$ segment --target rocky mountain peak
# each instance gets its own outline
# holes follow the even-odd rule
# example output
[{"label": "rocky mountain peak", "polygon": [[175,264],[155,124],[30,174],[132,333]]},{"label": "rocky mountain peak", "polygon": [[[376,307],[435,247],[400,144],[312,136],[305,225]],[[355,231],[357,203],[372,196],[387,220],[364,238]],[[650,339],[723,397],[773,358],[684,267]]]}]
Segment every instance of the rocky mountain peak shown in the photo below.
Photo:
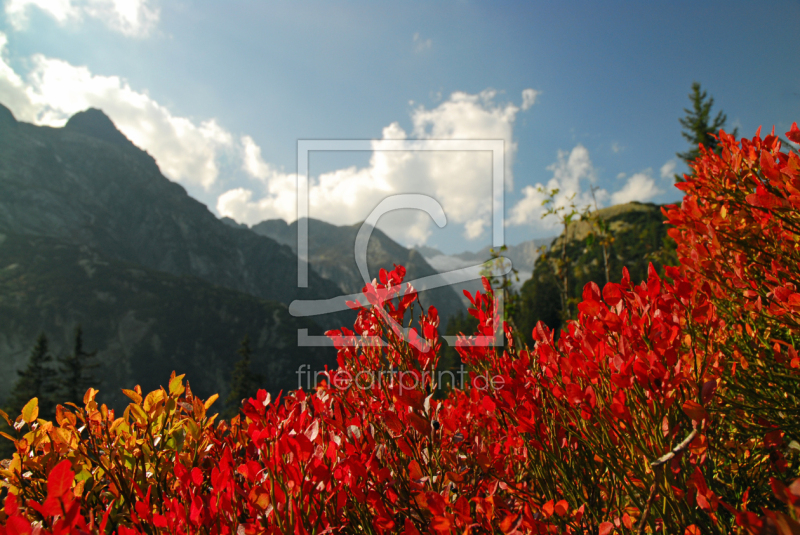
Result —
[{"label": "rocky mountain peak", "polygon": [[0,104],[0,126],[4,127],[9,126],[16,126],[17,122],[12,112],[4,105]]},{"label": "rocky mountain peak", "polygon": [[130,146],[133,144],[117,128],[108,116],[101,110],[94,108],[90,108],[86,110],[77,113],[70,118],[64,128],[68,130],[76,132],[108,142],[123,146]]}]

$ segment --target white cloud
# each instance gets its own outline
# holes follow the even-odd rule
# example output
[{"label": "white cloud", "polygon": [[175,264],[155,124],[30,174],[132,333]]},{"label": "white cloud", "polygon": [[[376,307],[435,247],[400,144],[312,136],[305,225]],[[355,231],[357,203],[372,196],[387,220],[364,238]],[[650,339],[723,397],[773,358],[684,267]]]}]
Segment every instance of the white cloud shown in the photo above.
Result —
[{"label": "white cloud", "polygon": [[71,23],[79,22],[86,17],[98,19],[111,29],[127,36],[139,37],[148,35],[158,22],[159,18],[159,9],[153,5],[151,0],[8,0],[5,6],[5,12],[8,20],[13,28],[18,31],[27,29],[29,21],[29,10],[36,8],[51,16],[62,26]]},{"label": "white cloud", "polygon": [[261,154],[261,149],[250,136],[242,136],[241,141],[244,152],[243,163],[242,168],[251,176],[263,180],[267,179],[274,173],[269,165],[263,161]]},{"label": "white cloud", "polygon": [[536,98],[541,93],[531,88],[527,88],[522,91],[522,98],[523,98],[521,107],[523,111],[527,110],[535,104]]},{"label": "white cloud", "polygon": [[488,217],[484,216],[484,217],[479,218],[468,221],[465,225],[465,236],[469,239],[475,239],[479,237],[483,234],[485,227],[489,225]]},{"label": "white cloud", "polygon": [[[217,213],[251,224],[270,218],[281,218],[292,222],[296,217],[296,174],[279,171],[263,160],[260,147],[250,135],[236,138],[213,120],[199,121],[173,115],[170,110],[120,77],[95,75],[89,69],[38,54],[28,59],[29,70],[21,76],[12,69],[5,54],[6,36],[0,32],[0,101],[6,104],[19,120],[56,127],[63,126],[70,116],[89,107],[101,108],[132,142],[151,153],[166,176],[178,182],[204,189],[208,194],[217,196],[221,190],[219,162],[234,160],[251,180],[216,197]],[[345,168],[312,177],[309,192],[309,216],[340,225],[361,222],[385,196],[400,193],[427,194],[442,203],[449,224],[463,227],[464,235],[474,240],[484,235],[491,219],[491,152],[482,151],[445,151],[409,152],[375,151],[367,166]],[[509,102],[498,102],[496,91],[487,90],[478,94],[454,93],[432,109],[419,105],[411,111],[411,129],[408,133],[396,122],[383,128],[381,139],[445,140],[450,139],[502,139],[505,143],[505,179],[508,190],[513,187],[512,169],[517,146],[514,136],[514,122],[521,107]],[[382,216],[379,227],[399,241],[421,244],[429,237],[432,222],[426,213],[404,210]],[[532,89],[522,101],[532,103]]]},{"label": "white cloud", "polygon": [[617,142],[613,142],[611,146],[611,150],[616,154],[621,152],[626,148]]},{"label": "white cloud", "polygon": [[432,46],[432,41],[430,38],[426,39],[422,38],[418,32],[413,35],[414,48],[415,52],[420,53],[431,48]]},{"label": "white cloud", "polygon": [[656,186],[655,181],[647,172],[633,174],[628,180],[623,188],[611,195],[611,200],[612,204],[623,204],[633,201],[646,202],[664,192]]},{"label": "white cloud", "polygon": [[6,36],[0,33],[0,44],[3,48],[0,63],[0,100],[9,107],[19,120],[50,126],[63,126],[70,117],[80,111],[93,107],[103,110],[121,131],[135,144],[153,155],[162,171],[175,181],[202,186],[206,191],[215,183],[219,175],[217,160],[220,151],[234,149],[233,137],[212,119],[198,123],[183,117],[177,117],[146,94],[132,89],[127,81],[119,77],[94,75],[86,67],[74,66],[64,61],[37,54],[30,59],[32,67],[24,79],[14,72],[7,62],[5,52]]},{"label": "white cloud", "polygon": [[660,169],[660,174],[661,178],[672,178],[675,172],[677,162],[673,159],[666,162]]},{"label": "white cloud", "polygon": [[[559,150],[557,162],[547,168],[554,173],[552,177],[545,186],[539,183],[534,186],[527,186],[522,190],[523,198],[512,208],[507,224],[512,225],[523,225],[528,224],[538,226],[542,228],[553,228],[558,222],[555,217],[550,216],[542,220],[542,216],[548,209],[542,204],[549,196],[549,192],[553,190],[559,190],[553,199],[551,205],[556,208],[568,206],[571,201],[579,210],[588,205],[594,205],[590,189],[584,189],[584,183],[588,182],[590,187],[596,182],[596,172],[591,161],[588,150],[580,144],[567,153]],[[603,189],[599,189],[594,192],[600,207],[608,197],[607,192]]]},{"label": "white cloud", "polygon": [[[465,236],[473,240],[484,234],[491,216],[491,154],[487,152],[447,151],[414,152],[402,151],[375,151],[366,167],[352,167],[321,174],[310,179],[309,198],[309,216],[340,225],[354,224],[365,219],[378,203],[389,195],[401,193],[416,193],[429,195],[442,204],[449,224],[463,225]],[[512,167],[516,146],[513,136],[513,125],[520,108],[511,103],[497,104],[495,91],[488,90],[478,94],[455,93],[435,108],[416,107],[411,114],[412,129],[410,135],[397,122],[383,128],[382,139],[413,139],[432,140],[455,139],[504,139],[506,148],[506,186],[513,185]],[[236,188],[220,196],[216,207],[219,213],[250,224],[272,218],[282,218],[290,221],[296,218],[295,175],[276,171],[262,160],[259,150],[251,138],[242,138],[244,153],[243,168],[264,185],[263,191]],[[395,238],[410,243],[423,244],[430,234],[431,217],[421,212],[403,210],[382,216],[378,226]]]}]

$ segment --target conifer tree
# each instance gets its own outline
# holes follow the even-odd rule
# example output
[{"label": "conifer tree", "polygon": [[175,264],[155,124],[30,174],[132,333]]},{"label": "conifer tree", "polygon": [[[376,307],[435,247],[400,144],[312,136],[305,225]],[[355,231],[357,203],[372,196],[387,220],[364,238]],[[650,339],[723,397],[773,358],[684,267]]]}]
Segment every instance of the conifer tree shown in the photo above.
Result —
[{"label": "conifer tree", "polygon": [[[707,92],[701,90],[700,83],[694,82],[689,97],[692,103],[692,109],[683,109],[687,116],[678,120],[684,129],[681,135],[692,145],[688,151],[675,154],[688,164],[700,155],[699,146],[701,144],[711,150],[718,151],[718,141],[710,134],[717,135],[720,129],[724,127],[727,117],[721,110],[711,121],[711,111],[714,101],[713,97],[708,97]],[[737,136],[738,129],[734,129],[732,135]]]},{"label": "conifer tree", "polygon": [[251,369],[251,363],[252,351],[250,345],[249,335],[246,335],[242,341],[238,353],[241,358],[236,364],[231,374],[230,389],[226,402],[225,417],[231,418],[237,414],[242,404],[242,402],[250,397],[255,397],[258,389],[264,387],[264,377],[260,374],[254,373]]},{"label": "conifer tree", "polygon": [[89,371],[99,365],[91,359],[96,356],[96,351],[86,352],[83,347],[83,337],[82,328],[79,324],[75,330],[73,353],[58,357],[59,365],[59,380],[61,388],[59,403],[71,402],[80,405],[87,389],[96,386],[95,378]]},{"label": "conifer tree", "polygon": [[26,368],[18,371],[19,378],[10,396],[7,406],[9,410],[7,412],[12,419],[19,415],[24,405],[34,397],[38,398],[39,413],[41,418],[52,419],[55,407],[54,382],[56,372],[50,365],[53,359],[50,353],[47,338],[43,332],[38,338],[36,343],[30,354]]}]

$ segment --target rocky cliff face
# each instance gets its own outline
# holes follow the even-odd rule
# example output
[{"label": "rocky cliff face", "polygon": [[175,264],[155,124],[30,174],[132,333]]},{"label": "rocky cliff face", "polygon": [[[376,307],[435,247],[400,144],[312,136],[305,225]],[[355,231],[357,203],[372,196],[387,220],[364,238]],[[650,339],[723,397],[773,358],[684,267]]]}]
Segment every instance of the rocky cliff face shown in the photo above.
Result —
[{"label": "rocky cliff face", "polygon": [[285,306],[210,284],[196,277],[180,277],[102,256],[95,248],[67,243],[53,238],[0,234],[0,362],[5,373],[0,374],[0,400],[5,399],[17,380],[13,370],[24,367],[33,343],[40,332],[47,333],[53,354],[65,354],[71,351],[75,325],[82,325],[87,350],[97,350],[98,369],[93,370],[103,402],[120,407],[126,403],[119,389],[139,384],[148,391],[164,384],[172,370],[186,374],[195,392],[205,398],[216,392],[225,400],[231,370],[239,357],[236,352],[243,337],[248,334],[253,350],[252,369],[266,378],[262,386],[276,394],[280,389],[298,388],[297,368],[303,363],[316,371],[335,364],[335,354],[331,348],[297,347],[297,329],[306,328],[313,334],[322,334],[320,328],[311,321],[290,316]]},{"label": "rocky cliff face", "polygon": [[[8,112],[0,121],[0,232],[56,238],[66,242],[94,247],[107,257],[136,263],[152,269],[176,275],[192,275],[221,286],[285,304],[293,300],[332,297],[338,293],[337,286],[313,273],[309,274],[310,289],[297,289],[296,258],[289,248],[246,230],[233,228],[220,221],[202,204],[189,197],[181,186],[170,181],[161,174],[153,158],[127,140],[100,110],[88,110],[73,117],[64,128],[39,127],[14,121]],[[338,327],[350,317],[325,317],[329,327]]]},{"label": "rocky cliff face", "polygon": [[[315,322],[290,316],[286,305],[295,299],[320,299],[339,295],[340,287],[310,271],[308,289],[297,289],[296,257],[290,248],[244,228],[233,228],[220,221],[203,205],[189,197],[183,188],[163,177],[153,158],[127,140],[101,111],[91,110],[75,115],[64,128],[39,127],[16,121],[8,110],[0,105],[0,365],[0,402],[8,395],[40,331],[48,335],[54,354],[69,352],[75,325],[82,324],[86,348],[99,350],[98,384],[103,401],[122,403],[118,390],[138,384],[150,389],[164,383],[173,369],[186,375],[199,395],[224,394],[240,341],[248,334],[255,349],[252,368],[266,377],[265,387],[273,391],[297,388],[297,367],[303,363],[317,370],[335,363],[332,348],[297,347],[297,329],[308,328],[310,334],[323,334]],[[351,324],[355,315],[351,311],[319,319],[326,329]]]}]

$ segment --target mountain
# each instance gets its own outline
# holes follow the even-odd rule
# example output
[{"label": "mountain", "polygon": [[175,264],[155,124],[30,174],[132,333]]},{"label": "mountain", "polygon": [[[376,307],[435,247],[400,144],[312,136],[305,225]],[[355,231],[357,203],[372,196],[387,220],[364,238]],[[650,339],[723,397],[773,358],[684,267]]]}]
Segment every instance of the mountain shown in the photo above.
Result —
[{"label": "mountain", "polygon": [[[349,294],[360,293],[365,283],[357,268],[354,249],[356,237],[361,225],[338,226],[314,219],[308,219],[308,242],[309,265],[323,277],[336,283],[342,293]],[[392,269],[394,263],[406,267],[406,282],[438,273],[417,250],[404,248],[378,229],[373,229],[367,248],[367,263],[370,280],[377,277],[381,268]],[[426,308],[432,304],[436,307],[441,319],[441,327],[445,327],[449,318],[465,310],[459,295],[449,286],[427,290],[425,284],[414,285],[420,291],[419,298]],[[289,225],[282,219],[264,221],[250,227],[254,233],[271,238],[277,242],[289,246],[295,252],[297,247],[297,221]]]},{"label": "mountain", "polygon": [[[513,286],[518,290],[525,281],[531,277],[534,264],[539,254],[540,247],[549,245],[555,237],[546,238],[530,240],[506,248],[501,254],[510,260],[513,268],[518,271],[518,280],[512,280]],[[428,247],[415,247],[430,265],[440,273],[484,263],[491,258],[491,246],[487,246],[477,252],[465,252],[453,255],[447,255],[434,248]],[[461,299],[465,306],[469,306],[469,301],[463,293],[464,289],[474,294],[477,291],[483,291],[481,280],[475,280],[452,286]]]},{"label": "mountain", "polygon": [[239,357],[236,352],[243,337],[249,335],[253,352],[251,368],[266,378],[262,387],[274,392],[298,386],[297,370],[302,363],[318,371],[336,363],[329,348],[297,347],[297,328],[307,328],[312,334],[321,334],[319,327],[308,319],[291,317],[284,305],[220,287],[193,276],[177,276],[149,269],[140,265],[105,257],[95,248],[46,237],[0,234],[0,360],[6,373],[0,375],[0,399],[6,399],[16,380],[13,370],[24,367],[32,344],[40,332],[46,332],[54,354],[66,354],[72,349],[74,327],[81,324],[87,350],[99,350],[96,359],[101,366],[93,372],[102,402],[121,408],[128,402],[119,389],[140,384],[145,391],[154,389],[167,380],[172,369],[188,375],[193,391],[205,398],[217,392],[223,401],[227,396],[230,373]]},{"label": "mountain", "polygon": [[[523,284],[520,293],[520,307],[515,319],[517,326],[530,344],[532,331],[538,321],[542,321],[551,328],[558,330],[562,326],[561,311],[561,301],[556,274],[556,262],[560,255],[565,239],[567,255],[570,260],[568,276],[570,298],[579,298],[585,285],[592,280],[602,288],[606,281],[602,248],[598,245],[590,246],[586,243],[592,227],[585,221],[577,221],[570,225],[567,231],[554,240],[545,258],[539,257],[535,264],[532,277]],[[599,210],[596,215],[607,222],[614,240],[608,249],[610,282],[619,282],[622,276],[622,267],[628,267],[632,283],[637,284],[647,279],[647,271],[650,261],[660,271],[664,265],[677,265],[674,241],[668,236],[660,206],[649,203],[632,202]]]},{"label": "mountain", "polygon": [[[268,238],[221,222],[202,204],[188,196],[184,188],[164,177],[152,157],[132,144],[101,111],[92,109],[77,114],[62,128],[41,127],[15,121],[6,108],[0,121],[0,232],[49,237],[76,244],[91,246],[109,258],[132,262],[151,269],[177,275],[191,275],[223,287],[287,304],[296,299],[318,299],[332,297],[339,293],[336,285],[310,272],[308,289],[297,289],[296,257],[290,249]],[[351,318],[349,314],[320,318],[327,328],[339,327]]]},{"label": "mountain", "polygon": [[333,348],[297,348],[297,329],[306,328],[312,333],[353,323],[352,310],[310,320],[290,316],[286,305],[297,299],[323,299],[340,295],[340,287],[309,270],[310,289],[297,289],[297,259],[290,248],[244,228],[231,228],[161,173],[153,157],[133,145],[99,109],[76,113],[63,128],[40,127],[16,121],[10,111],[0,104],[0,331],[0,362],[5,372],[0,379],[0,401],[6,397],[40,331],[46,333],[55,353],[69,350],[74,327],[82,323],[86,348],[98,350],[101,366],[96,375],[108,401],[119,401],[119,388],[138,384],[150,388],[166,381],[172,368],[186,376],[201,395],[224,394],[240,341],[248,333],[256,350],[253,361],[272,391],[297,387],[296,370],[301,363],[317,368],[334,362]]}]

